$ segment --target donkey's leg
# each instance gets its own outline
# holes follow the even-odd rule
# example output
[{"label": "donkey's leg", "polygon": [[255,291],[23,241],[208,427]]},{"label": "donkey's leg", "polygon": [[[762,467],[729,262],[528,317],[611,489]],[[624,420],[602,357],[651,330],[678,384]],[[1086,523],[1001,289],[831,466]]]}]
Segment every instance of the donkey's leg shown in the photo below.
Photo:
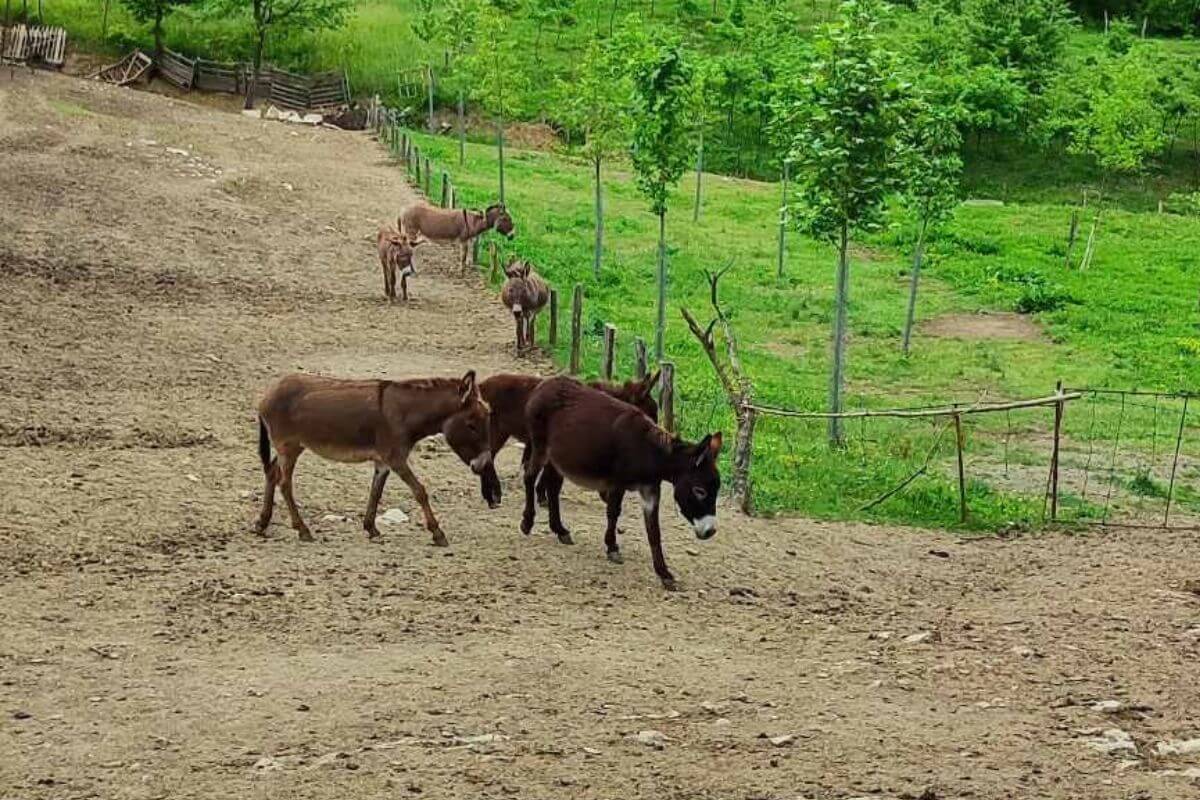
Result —
[{"label": "donkey's leg", "polygon": [[536,312],[529,315],[527,321],[526,340],[527,346],[531,349],[536,348]]},{"label": "donkey's leg", "polygon": [[376,518],[378,506],[390,469],[383,462],[376,462],[367,505],[364,516],[363,527],[369,538],[373,539],[379,537],[379,532],[376,526]]},{"label": "donkey's leg", "polygon": [[392,468],[409,487],[415,499],[420,506],[424,515],[426,528],[432,535],[432,541],[435,546],[448,546],[448,541],[433,512],[429,502],[427,492],[403,458],[389,464]]},{"label": "donkey's leg", "polygon": [[623,559],[617,540],[617,526],[622,510],[624,489],[611,489],[607,493],[603,493],[606,504],[607,516],[607,525],[605,536],[606,555],[609,561],[616,564],[623,564]]},{"label": "donkey's leg", "polygon": [[257,534],[264,535],[266,530],[270,523],[273,513],[276,486],[279,482],[279,473],[278,458],[271,460],[270,465],[264,470],[265,480],[262,508],[254,529]]},{"label": "donkey's leg", "polygon": [[408,278],[408,273],[401,273],[401,290],[402,298],[405,303],[408,303],[409,298],[407,282]]},{"label": "donkey's leg", "polygon": [[542,471],[541,482],[545,484],[546,490],[550,529],[558,538],[562,544],[574,544],[569,530],[564,526],[561,517],[560,497],[563,484],[563,476],[551,465],[547,465]]},{"label": "donkey's leg", "polygon": [[460,274],[465,274],[466,272],[468,257],[468,253],[471,241],[469,238],[460,243],[461,252],[460,256],[461,260],[460,267]]},{"label": "donkey's leg", "polygon": [[516,356],[519,357],[523,354],[524,340],[524,325],[523,318],[520,314],[514,313],[515,325],[516,349]]},{"label": "donkey's leg", "polygon": [[[536,484],[536,496],[537,504],[542,507],[546,507],[548,503],[547,494],[547,489],[545,480],[544,469],[542,474],[539,478]],[[528,462],[531,452],[531,448],[527,446],[522,457],[522,468]]]},{"label": "donkey's leg", "polygon": [[298,533],[301,541],[308,542],[313,541],[313,537],[309,529],[302,519],[293,494],[293,474],[297,460],[304,448],[298,445],[279,447],[278,455],[279,481],[280,488],[288,508],[292,526]]},{"label": "donkey's leg", "polygon": [[651,485],[639,488],[643,504],[644,520],[649,544],[651,548],[654,568],[661,581],[664,588],[669,591],[675,591],[677,587],[673,576],[666,566],[661,543],[661,532],[659,524],[659,505],[661,490],[661,485]]},{"label": "donkey's leg", "polygon": [[[480,485],[481,495],[490,508],[497,508],[502,502],[502,487],[495,469],[495,458],[508,440],[509,436],[498,428],[501,426],[491,425],[490,432],[489,449],[493,457],[480,474]],[[525,458],[523,453],[523,464]]]},{"label": "donkey's leg", "polygon": [[547,455],[544,445],[540,448],[532,441],[526,446],[530,453],[529,459],[524,466],[525,504],[521,525],[521,532],[528,535],[531,531],[535,520],[535,500],[537,479],[547,461]]}]

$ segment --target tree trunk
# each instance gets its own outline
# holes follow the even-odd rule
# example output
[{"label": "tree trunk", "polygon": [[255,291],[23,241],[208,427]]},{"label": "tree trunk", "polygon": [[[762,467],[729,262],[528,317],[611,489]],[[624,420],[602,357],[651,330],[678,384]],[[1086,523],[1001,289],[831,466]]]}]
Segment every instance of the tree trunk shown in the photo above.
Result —
[{"label": "tree trunk", "polygon": [[505,185],[504,162],[504,124],[502,116],[497,116],[497,138],[499,169],[499,201],[501,205],[505,205]]},{"label": "tree trunk", "polygon": [[458,96],[457,110],[459,157],[459,166],[462,167],[465,159],[465,133],[464,100],[463,93],[460,89]]},{"label": "tree trunk", "polygon": [[696,181],[696,188],[693,218],[694,222],[698,222],[700,214],[700,210],[702,195],[702,178],[704,163],[704,133],[702,124],[699,131],[699,138],[697,154]]},{"label": "tree trunk", "polygon": [[428,103],[428,114],[427,129],[430,134],[435,133],[434,102],[435,87],[434,82],[435,80],[432,65],[427,65]]},{"label": "tree trunk", "polygon": [[156,65],[161,63],[163,53],[162,32],[162,25],[163,9],[161,5],[156,8],[153,32],[155,45],[155,57]]},{"label": "tree trunk", "polygon": [[603,241],[603,208],[601,174],[601,160],[598,156],[594,161],[595,173],[595,228],[594,271],[594,277],[598,280],[600,276],[602,259]]},{"label": "tree trunk", "polygon": [[662,362],[664,355],[665,323],[667,280],[666,246],[665,233],[665,209],[659,213],[659,236],[657,258],[657,312],[655,334],[655,356],[656,362]]},{"label": "tree trunk", "polygon": [[[104,5],[102,19],[102,40],[107,40],[107,26],[110,0],[105,0]],[[8,22],[8,0],[6,0],[6,11],[5,15],[6,19],[6,26]]]},{"label": "tree trunk", "polygon": [[910,285],[910,292],[903,338],[903,355],[908,356],[910,349],[911,335],[914,323],[918,291],[920,271],[922,265],[924,244],[927,227],[927,220],[922,220],[914,254]]},{"label": "tree trunk", "polygon": [[[848,226],[843,222],[840,238],[838,266],[836,278],[835,317],[834,322],[829,404],[829,412],[836,414],[843,410],[844,371],[845,363],[845,342],[847,319],[849,271],[848,248]],[[842,421],[839,417],[830,417],[828,431],[830,445],[839,448],[845,446]]]},{"label": "tree trunk", "polygon": [[784,273],[787,215],[787,201],[789,174],[789,165],[785,158],[783,162],[783,168],[781,186],[781,203],[779,221],[778,249],[777,258],[777,279],[782,280]]},{"label": "tree trunk", "polygon": [[262,61],[262,57],[265,46],[266,29],[260,27],[258,31],[253,60],[251,80],[249,81],[244,106],[247,109],[253,109],[260,75]]},{"label": "tree trunk", "polygon": [[744,513],[748,515],[753,514],[753,501],[750,475],[753,452],[753,442],[757,416],[754,410],[743,407],[735,411],[737,428],[732,459],[732,473],[731,490],[735,504]]}]

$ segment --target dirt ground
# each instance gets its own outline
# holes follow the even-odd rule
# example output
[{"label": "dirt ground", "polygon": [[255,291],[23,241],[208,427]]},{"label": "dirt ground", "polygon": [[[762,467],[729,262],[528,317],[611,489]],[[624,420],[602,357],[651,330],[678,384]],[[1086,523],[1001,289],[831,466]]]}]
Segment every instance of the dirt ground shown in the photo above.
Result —
[{"label": "dirt ground", "polygon": [[1045,335],[1037,323],[1028,316],[1014,313],[993,312],[984,314],[945,314],[921,325],[921,331],[924,335],[942,338],[950,338],[970,340],[1008,340],[1045,341]]},{"label": "dirt ground", "polygon": [[[508,491],[501,509],[487,510],[467,469],[436,442],[415,460],[453,547],[435,550],[415,521],[385,528],[381,542],[367,542],[358,523],[371,470],[304,457],[297,472],[297,497],[319,541],[304,547],[278,518],[265,541],[250,534],[262,483],[254,445],[253,401],[273,375],[297,369],[366,377],[535,368],[512,359],[507,314],[474,278],[458,278],[444,251],[422,262],[411,308],[385,306],[370,237],[412,194],[366,134],[293,128],[174,100],[55,75],[0,72],[0,798],[774,798],[1196,798],[1200,754],[1159,754],[1159,743],[1200,737],[1200,612],[1195,533],[1140,532],[967,540],[936,532],[724,516],[716,539],[698,543],[672,509],[663,514],[667,553],[684,591],[666,595],[654,579],[632,501],[627,511],[624,567],[603,559],[601,507],[587,492],[571,491],[564,510],[580,544],[563,547],[542,526],[529,538],[517,533],[516,448],[500,460]],[[391,482],[382,507],[415,510],[403,485]],[[1111,728],[1113,754],[1092,746]]]}]

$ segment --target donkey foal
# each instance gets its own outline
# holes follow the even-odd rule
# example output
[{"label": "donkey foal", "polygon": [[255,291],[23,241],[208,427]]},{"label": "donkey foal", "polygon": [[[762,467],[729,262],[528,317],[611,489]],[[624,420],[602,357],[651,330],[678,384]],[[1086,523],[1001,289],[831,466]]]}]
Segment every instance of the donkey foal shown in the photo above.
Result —
[{"label": "donkey foal", "polygon": [[516,347],[518,356],[528,347],[535,345],[536,317],[549,300],[549,287],[543,278],[535,272],[529,263],[514,259],[508,265],[505,270],[507,280],[502,288],[501,299],[506,308],[510,309],[516,322]]},{"label": "donkey foal", "polygon": [[415,247],[428,241],[419,237],[410,238],[406,235],[385,227],[380,229],[377,236],[378,252],[383,274],[385,295],[391,303],[396,301],[396,276],[399,271],[401,286],[402,298],[406,303],[409,299],[407,284],[408,277],[416,275],[413,263],[413,255]]}]

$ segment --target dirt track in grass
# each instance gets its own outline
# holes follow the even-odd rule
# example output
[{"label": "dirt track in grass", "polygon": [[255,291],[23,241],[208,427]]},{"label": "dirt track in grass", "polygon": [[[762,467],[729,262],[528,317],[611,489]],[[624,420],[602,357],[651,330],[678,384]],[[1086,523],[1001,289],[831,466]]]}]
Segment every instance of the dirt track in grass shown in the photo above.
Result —
[{"label": "dirt track in grass", "polygon": [[[251,407],[272,376],[296,369],[362,377],[546,368],[512,359],[510,319],[478,281],[455,275],[450,252],[426,251],[409,309],[384,305],[371,236],[412,194],[367,135],[287,127],[161,97],[58,76],[0,72],[0,760],[0,798],[288,797],[753,798],[1195,798],[1197,782],[1179,773],[1200,766],[1200,756],[1157,756],[1156,742],[1200,737],[1200,618],[1194,534],[1162,532],[963,541],[935,532],[723,516],[717,539],[698,543],[671,509],[664,517],[667,554],[684,590],[667,596],[654,578],[631,500],[622,568],[603,559],[602,510],[589,493],[571,490],[564,510],[580,544],[563,548],[541,527],[528,539],[517,533],[516,449],[503,453],[506,504],[488,512],[468,471],[437,442],[424,446],[415,462],[453,547],[435,550],[415,522],[385,528],[382,542],[368,543],[358,525],[370,471],[304,456],[296,473],[297,497],[319,541],[302,547],[278,518],[266,541],[249,534],[261,490]],[[1108,756],[1087,746],[1106,727],[1128,732],[1134,751]],[[403,485],[393,481],[382,506],[415,511]],[[1091,707],[1108,699],[1147,709],[1108,714]],[[662,750],[636,740],[644,730],[662,733]]]}]

